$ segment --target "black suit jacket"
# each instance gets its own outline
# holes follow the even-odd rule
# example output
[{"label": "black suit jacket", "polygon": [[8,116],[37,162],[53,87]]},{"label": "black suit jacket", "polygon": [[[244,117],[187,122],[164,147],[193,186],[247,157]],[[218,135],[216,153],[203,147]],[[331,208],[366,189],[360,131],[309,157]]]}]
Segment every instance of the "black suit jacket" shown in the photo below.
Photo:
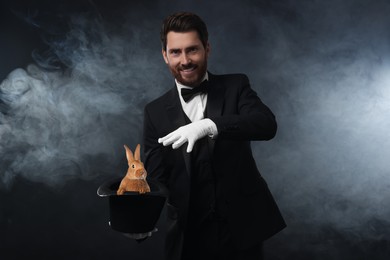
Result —
[{"label": "black suit jacket", "polygon": [[[214,121],[218,130],[218,138],[209,142],[212,152],[212,163],[221,191],[221,199],[217,203],[223,203],[227,210],[227,219],[230,230],[237,248],[245,248],[268,238],[285,227],[285,223],[273,198],[265,182],[257,168],[256,163],[252,155],[250,140],[269,140],[275,136],[277,127],[274,115],[251,88],[247,77],[242,74],[216,75],[209,73],[210,87],[207,102],[207,117]],[[187,217],[189,197],[191,168],[191,155],[186,153],[186,144],[174,151],[170,146],[164,147],[158,143],[157,139],[166,135],[181,126],[185,125],[185,116],[181,106],[176,85],[172,89],[159,98],[146,105],[144,113],[144,139],[145,165],[148,172],[148,178],[157,179],[165,184],[169,191],[167,207],[170,224],[166,243],[168,251],[179,251],[174,245],[180,248]]]}]

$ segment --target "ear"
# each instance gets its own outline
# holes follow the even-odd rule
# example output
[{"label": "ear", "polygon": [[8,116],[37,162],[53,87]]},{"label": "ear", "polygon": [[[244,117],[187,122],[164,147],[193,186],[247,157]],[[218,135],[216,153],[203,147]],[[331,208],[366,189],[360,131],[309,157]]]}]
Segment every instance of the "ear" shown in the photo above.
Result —
[{"label": "ear", "polygon": [[206,49],[205,48],[206,54],[207,59],[211,50],[211,46],[210,46],[209,42],[207,42]]},{"label": "ear", "polygon": [[140,145],[139,143],[136,147],[134,155],[134,159],[140,161],[141,161],[140,152]]},{"label": "ear", "polygon": [[162,53],[165,63],[168,64],[168,59],[166,50],[162,49]]},{"label": "ear", "polygon": [[128,163],[132,162],[133,160],[134,162],[134,157],[132,151],[127,147],[129,146],[124,145],[124,147],[126,151],[126,155]]}]

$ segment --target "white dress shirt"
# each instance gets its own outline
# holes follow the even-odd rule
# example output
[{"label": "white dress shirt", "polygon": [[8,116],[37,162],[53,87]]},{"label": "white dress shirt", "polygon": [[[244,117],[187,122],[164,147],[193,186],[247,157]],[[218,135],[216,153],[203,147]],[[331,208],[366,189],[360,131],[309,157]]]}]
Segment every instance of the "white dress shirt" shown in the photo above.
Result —
[{"label": "white dress shirt", "polygon": [[[183,109],[188,118],[193,122],[201,120],[205,118],[205,112],[207,101],[207,93],[201,93],[197,95],[195,95],[192,99],[187,102],[186,103],[181,95],[181,89],[184,88],[191,89],[191,87],[186,86],[182,84],[175,79],[176,84],[179,95],[180,101]],[[216,125],[214,124],[211,130],[212,133],[209,136],[215,139],[218,133]],[[205,75],[203,78],[202,83],[204,80],[208,80],[208,74],[207,71]]]},{"label": "white dress shirt", "polygon": [[[185,113],[189,119],[193,122],[203,119],[206,107],[207,101],[207,93],[201,93],[197,95],[195,95],[192,99],[187,102],[186,103],[181,95],[181,89],[183,88],[192,89],[192,88],[184,85],[175,80],[179,95],[182,107]],[[208,80],[208,74],[207,71],[202,81],[203,82],[204,80]]]}]

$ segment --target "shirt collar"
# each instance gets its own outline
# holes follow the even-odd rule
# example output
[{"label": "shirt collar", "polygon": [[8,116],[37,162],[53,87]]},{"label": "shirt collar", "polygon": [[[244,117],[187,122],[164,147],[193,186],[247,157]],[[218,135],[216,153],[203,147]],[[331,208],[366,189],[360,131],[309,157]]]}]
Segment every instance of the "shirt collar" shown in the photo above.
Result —
[{"label": "shirt collar", "polygon": [[[181,89],[184,88],[193,88],[188,86],[187,86],[180,83],[175,79],[175,81],[177,88],[180,94]],[[203,80],[208,80],[209,78],[209,77],[207,70],[201,82],[205,81]]]}]

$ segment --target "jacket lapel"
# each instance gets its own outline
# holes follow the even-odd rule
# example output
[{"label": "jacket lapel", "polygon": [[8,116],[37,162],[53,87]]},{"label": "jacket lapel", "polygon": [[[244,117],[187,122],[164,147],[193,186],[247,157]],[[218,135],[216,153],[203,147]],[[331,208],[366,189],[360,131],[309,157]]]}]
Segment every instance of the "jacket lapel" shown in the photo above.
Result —
[{"label": "jacket lapel", "polygon": [[[218,78],[214,75],[209,72],[209,85],[210,87],[208,93],[206,110],[208,118],[212,118],[221,116],[224,100],[225,90],[218,80]],[[210,151],[213,151],[215,143],[215,139],[210,139],[209,141],[209,145]]]},{"label": "jacket lapel", "polygon": [[[207,117],[211,118],[221,116],[223,105],[224,100],[225,90],[219,81],[217,77],[209,72],[209,81],[210,86],[208,94],[207,101],[206,109]],[[173,125],[173,131],[182,126],[186,124],[184,113],[180,102],[179,95],[177,90],[176,85],[169,92],[169,97],[167,100],[166,107],[168,115]],[[190,154],[186,152],[186,146],[179,147],[182,151],[183,157],[186,167],[187,173],[191,176],[191,158]],[[209,138],[209,145],[210,151],[213,151],[215,144],[215,140]]]},{"label": "jacket lapel", "polygon": [[[179,98],[177,89],[175,84],[174,88],[171,89],[169,93],[169,97],[166,104],[167,113],[173,125],[173,131],[182,126],[186,124],[186,122],[183,110],[181,106],[180,100]],[[181,149],[186,167],[187,172],[190,177],[191,174],[191,158],[190,154],[186,152],[186,146],[184,145],[177,149]]]}]

